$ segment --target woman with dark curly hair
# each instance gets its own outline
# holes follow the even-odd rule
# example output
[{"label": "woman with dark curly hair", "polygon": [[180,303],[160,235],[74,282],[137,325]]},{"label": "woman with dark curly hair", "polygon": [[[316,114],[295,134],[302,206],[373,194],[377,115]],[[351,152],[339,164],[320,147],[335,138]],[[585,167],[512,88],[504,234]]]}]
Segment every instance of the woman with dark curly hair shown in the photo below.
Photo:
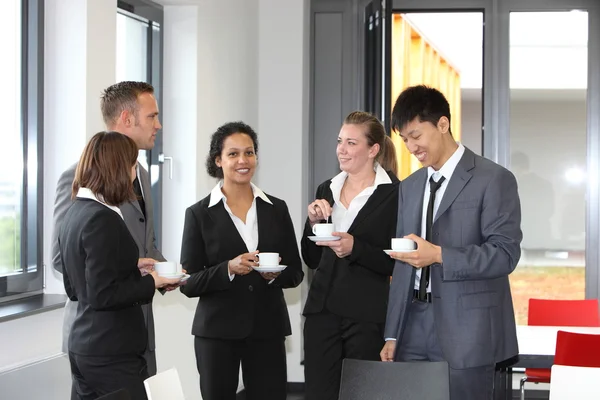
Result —
[{"label": "woman with dark curly hair", "polygon": [[[220,180],[209,195],[186,210],[180,262],[191,276],[182,291],[187,297],[199,297],[192,328],[202,396],[205,400],[232,400],[236,399],[240,362],[247,400],[286,400],[286,369],[285,337],[291,334],[290,322],[282,289],[298,286],[304,277],[293,225],[285,202],[267,194],[251,183],[257,164],[258,137],[251,127],[241,122],[231,122],[222,126],[212,135],[209,154],[206,163],[208,174]],[[277,256],[266,252],[279,254],[281,265],[265,267],[258,263],[260,256],[275,258],[277,265]]]}]

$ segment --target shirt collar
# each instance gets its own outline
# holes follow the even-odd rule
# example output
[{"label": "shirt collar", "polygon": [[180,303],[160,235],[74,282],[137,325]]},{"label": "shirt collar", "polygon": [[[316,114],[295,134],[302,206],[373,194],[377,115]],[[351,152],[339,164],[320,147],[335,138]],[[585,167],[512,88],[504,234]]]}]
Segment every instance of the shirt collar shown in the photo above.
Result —
[{"label": "shirt collar", "polygon": [[[330,188],[334,197],[334,201],[339,201],[339,197],[343,186],[348,174],[344,170],[331,179]],[[381,184],[391,184],[392,181],[387,173],[379,164],[380,163],[375,163],[374,169],[376,173],[376,176],[374,181],[373,188],[377,188]]]},{"label": "shirt collar", "polygon": [[[226,197],[222,191],[223,181],[221,180],[215,186],[212,190],[210,194],[210,198],[208,208],[212,207],[217,204],[224,198],[226,201]],[[272,201],[269,198],[262,190],[252,183],[251,182],[251,186],[254,198],[260,197],[264,201],[269,204],[273,205]]]},{"label": "shirt collar", "polygon": [[118,207],[110,205],[109,205],[102,200],[101,197],[97,197],[97,195],[93,193],[90,189],[84,187],[80,187],[78,190],[76,197],[81,198],[90,199],[102,204],[115,212],[123,219],[123,216],[121,211]]},{"label": "shirt collar", "polygon": [[458,143],[458,147],[452,155],[444,164],[438,171],[435,171],[432,167],[428,167],[428,181],[432,175],[437,172],[439,177],[444,176],[446,181],[449,181],[453,174],[465,151],[465,147],[460,143]]}]

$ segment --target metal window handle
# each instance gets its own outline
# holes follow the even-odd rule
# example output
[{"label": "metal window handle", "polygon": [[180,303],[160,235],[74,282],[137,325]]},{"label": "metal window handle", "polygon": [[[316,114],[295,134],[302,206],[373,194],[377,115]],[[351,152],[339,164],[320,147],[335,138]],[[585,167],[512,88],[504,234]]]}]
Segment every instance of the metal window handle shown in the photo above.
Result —
[{"label": "metal window handle", "polygon": [[169,179],[173,180],[173,157],[167,156],[166,156],[162,153],[161,152],[158,156],[158,161],[163,164],[166,162],[164,161],[169,161]]}]

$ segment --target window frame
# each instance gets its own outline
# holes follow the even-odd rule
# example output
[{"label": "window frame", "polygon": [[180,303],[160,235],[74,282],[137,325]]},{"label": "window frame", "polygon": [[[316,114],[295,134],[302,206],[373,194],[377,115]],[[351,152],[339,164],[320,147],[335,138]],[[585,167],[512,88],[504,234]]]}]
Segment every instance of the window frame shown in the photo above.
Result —
[{"label": "window frame", "polygon": [[44,0],[21,0],[21,136],[23,165],[22,174],[21,211],[21,238],[20,249],[22,271],[17,274],[0,276],[0,303],[42,293],[44,285],[43,246],[43,114],[44,82],[43,76],[44,66]]}]

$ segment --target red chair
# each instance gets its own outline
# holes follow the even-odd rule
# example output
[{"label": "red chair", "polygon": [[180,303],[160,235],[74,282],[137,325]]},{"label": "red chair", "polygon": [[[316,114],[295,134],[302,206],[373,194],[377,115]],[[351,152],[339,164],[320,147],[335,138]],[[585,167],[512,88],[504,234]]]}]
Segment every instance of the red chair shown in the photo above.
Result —
[{"label": "red chair", "polygon": [[600,368],[600,335],[596,334],[590,334],[576,333],[564,331],[558,331],[557,336],[556,348],[554,360],[554,365],[560,365],[582,367],[589,367]]},{"label": "red chair", "polygon": [[[529,299],[528,320],[528,325],[535,326],[575,326],[596,327],[600,327],[600,315],[598,309],[598,299],[580,300],[559,300],[537,299]],[[525,400],[525,390],[524,386],[525,382],[544,383],[550,383],[551,369],[538,369],[526,368],[525,375],[521,380],[520,387],[521,400]]]}]

